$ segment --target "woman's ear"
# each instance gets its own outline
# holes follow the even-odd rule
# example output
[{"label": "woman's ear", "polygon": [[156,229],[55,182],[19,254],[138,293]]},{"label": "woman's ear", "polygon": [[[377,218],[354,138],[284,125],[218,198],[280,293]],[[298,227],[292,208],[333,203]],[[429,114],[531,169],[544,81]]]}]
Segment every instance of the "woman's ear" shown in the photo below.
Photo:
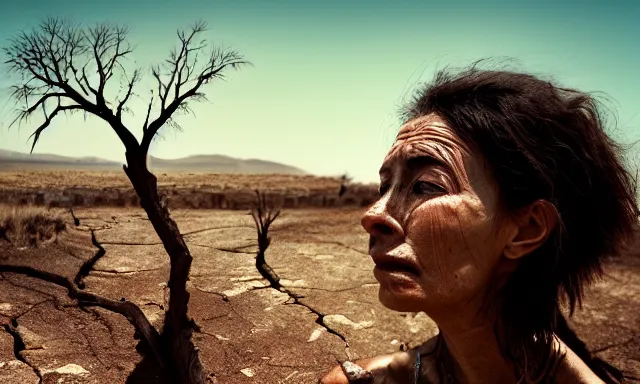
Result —
[{"label": "woman's ear", "polygon": [[516,227],[504,250],[505,257],[512,259],[517,259],[529,254],[544,244],[557,227],[559,219],[559,214],[554,205],[545,200],[538,200],[518,212],[514,219]]}]

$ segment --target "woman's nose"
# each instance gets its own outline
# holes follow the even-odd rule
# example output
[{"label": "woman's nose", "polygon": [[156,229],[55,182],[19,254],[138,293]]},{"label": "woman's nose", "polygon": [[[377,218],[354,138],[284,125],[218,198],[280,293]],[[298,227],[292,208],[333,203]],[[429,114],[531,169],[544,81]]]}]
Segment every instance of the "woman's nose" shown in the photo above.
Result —
[{"label": "woman's nose", "polygon": [[362,217],[361,223],[365,230],[372,236],[381,236],[402,235],[402,228],[396,219],[389,213],[388,206],[388,202],[389,196],[382,198],[371,207]]}]

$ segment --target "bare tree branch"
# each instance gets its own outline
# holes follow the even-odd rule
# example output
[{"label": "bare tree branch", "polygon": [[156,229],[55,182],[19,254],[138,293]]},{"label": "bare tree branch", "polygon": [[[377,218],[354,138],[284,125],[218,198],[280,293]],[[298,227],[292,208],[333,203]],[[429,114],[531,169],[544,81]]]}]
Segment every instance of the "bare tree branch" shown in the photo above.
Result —
[{"label": "bare tree branch", "polygon": [[153,91],[148,105],[145,121],[143,125],[143,133],[145,133],[147,129],[149,121],[151,110],[153,103]]},{"label": "bare tree branch", "polygon": [[[146,154],[152,141],[161,127],[167,123],[174,127],[180,127],[172,118],[177,111],[190,112],[186,100],[191,99],[198,101],[207,100],[199,88],[216,78],[223,78],[224,72],[227,68],[236,69],[245,64],[249,64],[241,55],[234,51],[212,48],[208,55],[208,60],[201,65],[199,61],[200,54],[208,47],[206,40],[195,43],[198,36],[207,30],[204,22],[195,23],[188,34],[183,31],[178,31],[178,37],[180,41],[180,49],[172,51],[165,63],[164,67],[158,66],[152,69],[152,74],[157,84],[157,95],[160,109],[158,118],[145,124],[144,134],[141,145],[141,151]],[[169,100],[172,88],[173,90],[172,100]]]},{"label": "bare tree branch", "polygon": [[[18,34],[4,50],[11,73],[20,75],[21,82],[13,88],[13,99],[26,106],[20,109],[16,122],[21,124],[29,115],[55,97],[59,97],[81,107],[85,112],[105,120],[116,133],[128,152],[140,152],[142,157],[147,154],[152,141],[164,125],[180,130],[174,116],[178,113],[193,113],[188,101],[200,102],[208,100],[200,88],[215,78],[223,78],[226,69],[234,69],[249,63],[237,52],[214,47],[199,37],[208,29],[204,22],[196,22],[188,32],[178,30],[179,46],[171,52],[168,59],[161,65],[154,67],[151,72],[156,82],[157,88],[148,104],[147,113],[143,127],[143,136],[141,144],[122,122],[122,113],[128,110],[127,105],[141,79],[141,71],[136,69],[129,78],[122,63],[133,53],[133,47],[127,43],[128,28],[102,24],[87,28],[54,18],[46,19],[37,29]],[[121,90],[124,94],[112,108],[105,94],[111,79],[116,75],[127,79],[125,87]],[[151,118],[152,108],[155,104],[159,109],[157,117]],[[89,77],[89,73],[97,73],[97,80]],[[158,103],[154,103],[154,97],[158,97]]]},{"label": "bare tree branch", "polygon": [[[108,25],[101,25],[89,29],[87,33],[77,25],[50,17],[30,32],[22,32],[10,40],[10,44],[3,49],[10,74],[16,74],[20,76],[19,84],[14,86],[12,95],[18,104],[24,103],[25,107],[19,110],[15,123],[25,121],[39,107],[44,108],[51,98],[62,98],[72,102],[81,109],[102,119],[109,123],[128,150],[133,150],[139,146],[137,140],[108,106],[105,100],[105,88],[109,79],[113,76],[115,68],[122,68],[119,64],[131,51],[131,47],[125,44],[127,29]],[[96,64],[100,76],[98,85],[94,86],[86,75],[92,71],[91,63]],[[139,73],[135,71],[131,81],[135,84],[139,79]],[[43,127],[39,127],[32,136],[37,139]],[[63,109],[72,109],[62,104],[58,100],[58,106]],[[132,91],[128,93],[123,100],[128,100]],[[51,122],[47,119],[46,126]],[[91,101],[90,94],[95,99]]]},{"label": "bare tree branch", "polygon": [[140,75],[140,71],[136,69],[133,73],[132,77],[128,83],[127,91],[124,97],[118,105],[116,115],[117,119],[121,119],[123,109],[132,94],[133,88],[139,81],[141,77]]},{"label": "bare tree branch", "polygon": [[58,105],[49,115],[45,115],[45,122],[36,129],[29,137],[29,138],[33,137],[33,141],[31,149],[31,153],[32,153],[39,139],[40,135],[50,124],[53,118],[60,112],[68,111],[73,110],[79,110],[83,109],[78,105],[62,106]]},{"label": "bare tree branch", "polygon": [[66,289],[70,298],[78,301],[78,304],[82,306],[97,306],[120,314],[124,316],[144,338],[153,351],[157,360],[161,367],[166,367],[161,352],[160,337],[158,333],[145,316],[139,307],[133,303],[125,300],[117,301],[109,299],[87,292],[79,290],[70,280],[62,276],[24,266],[4,265],[0,265],[0,272],[14,273],[24,275],[46,281],[62,287]]},{"label": "bare tree branch", "polygon": [[[178,227],[158,193],[157,178],[149,171],[146,160],[150,144],[163,126],[182,129],[174,117],[180,113],[192,113],[189,102],[205,101],[206,97],[200,88],[215,78],[223,78],[225,69],[233,69],[247,63],[238,53],[214,48],[207,52],[208,44],[197,37],[207,29],[203,22],[195,23],[189,34],[178,30],[180,48],[173,51],[163,65],[154,67],[151,73],[157,84],[157,94],[152,91],[143,127],[143,136],[141,144],[123,122],[122,118],[141,78],[141,72],[136,70],[128,77],[123,63],[133,50],[126,40],[128,29],[105,24],[85,29],[57,19],[48,19],[39,27],[28,33],[21,33],[4,49],[10,74],[18,75],[20,79],[12,89],[12,97],[25,108],[17,108],[16,122],[26,121],[38,109],[42,109],[46,119],[33,133],[33,150],[41,134],[60,112],[84,111],[97,117],[108,123],[125,146],[127,163],[123,168],[139,198],[140,203],[161,240],[170,259],[170,274],[168,284],[170,295],[162,332],[162,349],[158,348],[157,333],[143,316],[135,315],[141,310],[130,303],[122,303],[98,297],[80,290],[65,278],[23,267],[0,266],[0,270],[22,273],[49,281],[67,288],[70,297],[76,298],[83,305],[97,305],[125,315],[146,337],[161,362],[160,351],[165,352],[167,373],[174,377],[177,383],[204,384],[206,376],[196,348],[191,338],[195,325],[188,315],[189,294],[187,286],[192,261],[192,257]],[[119,91],[125,94],[109,101],[106,94],[114,76],[118,77]],[[99,257],[99,253],[83,266],[75,279],[80,283],[83,275]],[[268,224],[260,229],[268,244]],[[46,112],[53,99],[58,101],[54,110]],[[154,105],[159,109],[158,117],[151,118]],[[97,74],[97,80],[86,74]]]}]

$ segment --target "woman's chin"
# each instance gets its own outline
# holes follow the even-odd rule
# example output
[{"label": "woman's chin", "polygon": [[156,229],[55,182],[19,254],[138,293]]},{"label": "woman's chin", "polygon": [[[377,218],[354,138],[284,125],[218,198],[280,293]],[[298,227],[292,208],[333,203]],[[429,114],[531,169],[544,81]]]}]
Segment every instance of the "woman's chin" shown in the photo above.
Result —
[{"label": "woman's chin", "polygon": [[415,289],[394,287],[391,289],[381,284],[379,289],[379,293],[378,297],[381,304],[389,309],[400,312],[419,312],[424,310],[424,305],[421,305],[424,300],[423,296],[418,294]]},{"label": "woman's chin", "polygon": [[373,272],[376,279],[380,284],[379,291],[379,299],[380,303],[389,309],[404,312],[421,311],[421,304],[424,299],[424,291],[421,286],[419,280],[419,276],[415,273],[407,271],[395,270],[388,270],[376,267]]}]

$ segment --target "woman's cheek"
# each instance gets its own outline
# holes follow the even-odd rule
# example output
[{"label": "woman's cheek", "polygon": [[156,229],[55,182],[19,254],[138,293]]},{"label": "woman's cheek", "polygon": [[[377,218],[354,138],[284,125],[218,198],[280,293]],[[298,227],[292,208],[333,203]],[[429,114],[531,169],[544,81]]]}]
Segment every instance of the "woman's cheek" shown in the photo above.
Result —
[{"label": "woman's cheek", "polygon": [[448,195],[428,200],[412,212],[407,229],[407,241],[411,243],[425,276],[429,280],[437,280],[442,284],[439,288],[449,292],[459,285],[466,286],[475,285],[473,277],[486,267],[486,250],[491,248],[491,241],[489,237],[487,216],[478,200],[466,195]]}]

